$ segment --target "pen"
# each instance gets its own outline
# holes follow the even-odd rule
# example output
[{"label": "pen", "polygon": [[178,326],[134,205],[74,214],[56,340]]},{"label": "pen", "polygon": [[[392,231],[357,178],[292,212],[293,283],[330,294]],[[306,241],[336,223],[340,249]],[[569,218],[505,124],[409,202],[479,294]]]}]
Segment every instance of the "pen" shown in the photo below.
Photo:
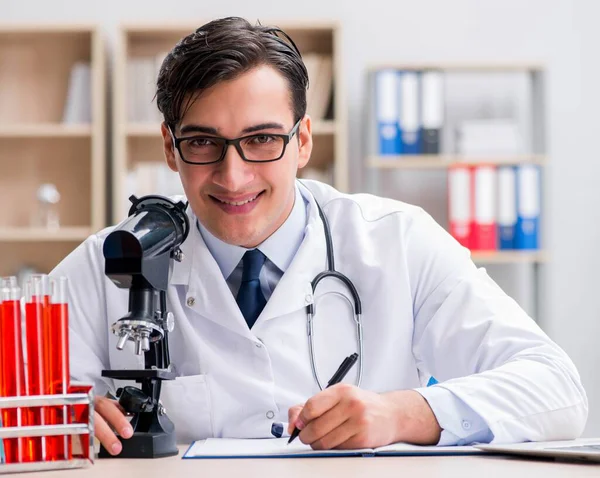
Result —
[{"label": "pen", "polygon": [[[358,358],[358,353],[353,353],[353,354],[344,359],[344,360],[338,369],[329,381],[326,387],[327,388],[336,384],[342,381],[345,376],[352,367],[356,362]],[[300,431],[297,427],[295,427],[289,439],[288,444],[289,444],[299,435]]]}]

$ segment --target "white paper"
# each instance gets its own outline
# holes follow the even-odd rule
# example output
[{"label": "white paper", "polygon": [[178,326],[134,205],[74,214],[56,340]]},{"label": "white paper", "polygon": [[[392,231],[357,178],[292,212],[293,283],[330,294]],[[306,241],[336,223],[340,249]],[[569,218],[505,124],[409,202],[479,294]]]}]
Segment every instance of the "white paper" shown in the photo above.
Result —
[{"label": "white paper", "polygon": [[374,452],[383,454],[386,453],[411,454],[433,455],[444,454],[442,455],[453,454],[474,454],[479,453],[479,450],[472,446],[422,446],[403,443],[397,443],[377,448]]},{"label": "white paper", "polygon": [[[331,450],[324,452],[315,451],[309,446],[304,444],[298,439],[288,445],[289,436],[283,438],[261,439],[209,439],[196,441],[183,457],[187,458],[209,456],[221,456],[225,457],[242,456],[275,456],[312,454],[327,453],[329,454],[334,453],[347,454],[349,450]],[[368,453],[373,451],[368,449],[363,451]],[[362,450],[351,450],[359,453]]]},{"label": "white paper", "polygon": [[373,449],[368,448],[345,450],[314,450],[309,446],[304,444],[298,439],[288,445],[289,436],[284,438],[262,439],[210,439],[195,441],[185,454],[183,458],[220,457],[253,457],[268,456],[309,455],[313,456],[322,455],[371,455],[379,453],[388,453],[412,455],[418,454],[423,455],[452,454],[471,454],[484,453],[471,446],[448,446],[444,447],[432,446],[421,446],[399,443]]}]

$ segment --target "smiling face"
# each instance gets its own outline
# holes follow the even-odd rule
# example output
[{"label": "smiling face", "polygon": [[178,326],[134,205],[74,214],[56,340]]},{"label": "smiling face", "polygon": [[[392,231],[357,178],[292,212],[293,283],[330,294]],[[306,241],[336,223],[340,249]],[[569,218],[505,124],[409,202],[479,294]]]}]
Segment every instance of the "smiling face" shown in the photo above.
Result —
[{"label": "smiling face", "polygon": [[[304,116],[295,135],[289,142],[281,159],[272,162],[254,163],[244,161],[233,146],[228,146],[224,159],[215,164],[197,165],[185,163],[174,146],[170,132],[164,123],[161,129],[166,160],[171,169],[179,172],[185,193],[193,211],[204,226],[215,236],[227,243],[248,248],[256,247],[277,230],[287,218],[293,206],[295,195],[294,184],[297,170],[307,164],[312,148],[311,125],[309,116]],[[289,86],[285,78],[270,66],[259,66],[232,80],[218,83],[201,94],[187,111],[173,133],[178,138],[198,135],[234,138],[251,134],[263,135],[257,142],[269,141],[268,134],[289,134],[295,123]]]}]

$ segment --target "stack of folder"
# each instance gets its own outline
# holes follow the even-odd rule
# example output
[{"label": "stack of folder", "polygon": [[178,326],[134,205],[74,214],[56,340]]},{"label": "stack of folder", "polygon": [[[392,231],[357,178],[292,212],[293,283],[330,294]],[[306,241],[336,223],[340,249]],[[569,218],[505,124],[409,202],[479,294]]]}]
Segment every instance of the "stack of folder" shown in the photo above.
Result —
[{"label": "stack of folder", "polygon": [[474,251],[517,250],[539,250],[540,205],[541,201],[540,186],[540,166],[528,164],[513,166],[498,166],[482,164],[473,166],[463,165],[451,166],[448,175],[448,204],[450,233],[464,246]]},{"label": "stack of folder", "polygon": [[442,128],[444,120],[444,82],[443,73],[437,70],[407,71],[392,69],[383,69],[375,73],[376,116],[378,141],[378,154],[383,155],[439,154]]}]

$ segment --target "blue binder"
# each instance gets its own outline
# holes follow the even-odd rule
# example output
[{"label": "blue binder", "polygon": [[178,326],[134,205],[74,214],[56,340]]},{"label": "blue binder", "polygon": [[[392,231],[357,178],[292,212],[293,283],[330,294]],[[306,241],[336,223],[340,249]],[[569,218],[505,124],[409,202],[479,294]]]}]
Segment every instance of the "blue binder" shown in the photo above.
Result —
[{"label": "blue binder", "polygon": [[498,168],[498,215],[497,219],[498,229],[498,245],[500,250],[515,249],[515,239],[517,220],[517,211],[516,172],[516,168],[512,166],[502,166]]},{"label": "blue binder", "polygon": [[420,110],[420,73],[415,71],[402,71],[398,73],[398,94],[399,100],[398,133],[400,140],[400,154],[405,154],[410,155],[421,154],[422,150],[421,138],[422,136],[422,128]]},{"label": "blue binder", "polygon": [[534,250],[539,249],[539,225],[541,194],[540,191],[540,170],[539,166],[533,165],[522,165],[517,167],[517,219],[515,235],[515,248],[525,250]]},{"label": "blue binder", "polygon": [[398,79],[396,70],[390,69],[376,71],[375,76],[376,114],[379,155],[396,155],[400,154],[400,139],[397,126],[398,116]]}]

